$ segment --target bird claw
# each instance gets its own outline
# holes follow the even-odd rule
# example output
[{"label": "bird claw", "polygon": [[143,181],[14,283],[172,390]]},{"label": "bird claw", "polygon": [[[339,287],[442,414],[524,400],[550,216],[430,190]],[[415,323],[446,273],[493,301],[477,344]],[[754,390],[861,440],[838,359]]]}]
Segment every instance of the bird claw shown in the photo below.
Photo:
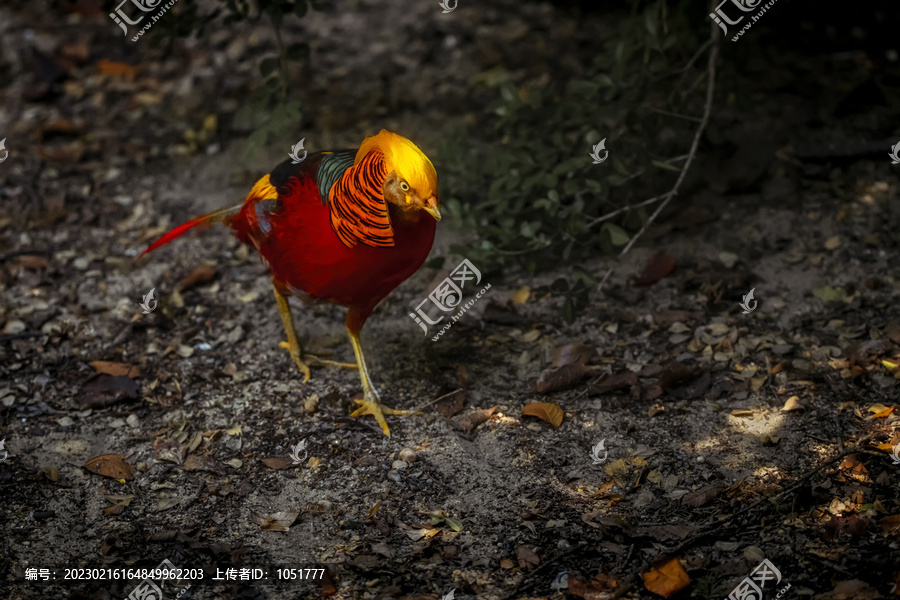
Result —
[{"label": "bird claw", "polygon": [[303,379],[302,383],[308,382],[311,378],[311,372],[308,365],[301,359],[300,353],[293,350],[288,342],[280,342],[279,346],[289,350],[292,359],[303,374]]},{"label": "bird claw", "polygon": [[383,415],[396,415],[403,416],[413,414],[412,411],[394,409],[380,404],[376,396],[375,398],[366,398],[354,400],[360,407],[350,414],[351,417],[358,417],[364,415],[373,415],[386,436],[391,437],[390,431],[386,421]]},{"label": "bird claw", "polygon": [[291,351],[291,358],[297,363],[304,375],[304,382],[308,381],[310,377],[309,369],[307,364],[302,361],[306,358],[312,364],[324,366],[358,370],[358,365],[355,363],[350,363],[335,361],[323,358],[316,354],[302,352],[302,359],[298,353],[296,356],[292,350],[289,342],[283,341],[279,343],[280,347]]}]

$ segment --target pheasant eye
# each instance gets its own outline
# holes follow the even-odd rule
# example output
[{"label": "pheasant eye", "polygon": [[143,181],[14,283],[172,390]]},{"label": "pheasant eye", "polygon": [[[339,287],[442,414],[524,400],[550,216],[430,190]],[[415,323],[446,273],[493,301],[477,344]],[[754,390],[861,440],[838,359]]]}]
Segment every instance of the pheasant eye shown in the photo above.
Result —
[{"label": "pheasant eye", "polygon": [[410,187],[409,186],[406,182],[401,182],[400,185],[401,188],[404,192],[409,191]]}]

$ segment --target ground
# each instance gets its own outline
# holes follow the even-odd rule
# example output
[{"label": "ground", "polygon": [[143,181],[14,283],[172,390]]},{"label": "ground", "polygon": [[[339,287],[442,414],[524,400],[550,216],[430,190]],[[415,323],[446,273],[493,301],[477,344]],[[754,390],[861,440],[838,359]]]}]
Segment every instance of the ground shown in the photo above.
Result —
[{"label": "ground", "polygon": [[[165,230],[197,214],[239,201],[258,176],[287,155],[283,147],[242,159],[245,135],[225,125],[250,89],[259,48],[275,44],[270,27],[242,23],[181,44],[177,53],[123,40],[101,8],[86,1],[65,17],[33,7],[1,10],[5,109],[0,114],[9,157],[0,166],[0,326],[0,432],[6,457],[0,464],[0,587],[3,598],[125,598],[142,577],[99,581],[85,569],[152,569],[166,560],[182,569],[206,569],[165,585],[166,598],[445,598],[591,598],[725,597],[765,560],[779,572],[764,596],[867,599],[896,595],[900,583],[898,471],[900,355],[897,267],[900,170],[887,155],[900,134],[896,127],[897,58],[822,52],[813,59],[791,46],[784,56],[742,56],[735,48],[762,30],[752,29],[737,44],[724,40],[709,139],[732,152],[702,147],[680,193],[630,253],[589,258],[579,267],[606,280],[571,324],[564,322],[561,297],[537,291],[568,271],[483,273],[478,286],[491,288],[436,342],[407,315],[461,260],[446,249],[467,235],[442,222],[433,255],[449,257],[442,268],[423,268],[381,304],[362,332],[371,372],[387,405],[422,414],[389,418],[390,439],[368,417],[350,418],[360,386],[355,371],[317,366],[307,384],[279,344],[284,335],[265,266],[219,227],[185,237],[137,262],[136,255]],[[435,1],[408,7],[365,1],[314,14],[289,34],[310,44],[313,58],[298,74],[307,150],[352,146],[381,127],[402,131],[429,150],[447,123],[479,120],[484,89],[468,90],[472,79],[501,63],[529,78],[568,64],[569,55],[544,59],[546,39],[573,54],[611,25],[603,19],[544,4],[497,3],[444,16]],[[293,302],[298,331],[310,350],[352,361],[341,308]],[[273,583],[278,570],[303,567],[322,579]],[[242,567],[264,569],[267,581],[240,581]],[[54,582],[25,580],[32,568],[54,570]],[[152,288],[158,303],[149,314],[139,306]],[[209,581],[233,567],[238,581]]]}]

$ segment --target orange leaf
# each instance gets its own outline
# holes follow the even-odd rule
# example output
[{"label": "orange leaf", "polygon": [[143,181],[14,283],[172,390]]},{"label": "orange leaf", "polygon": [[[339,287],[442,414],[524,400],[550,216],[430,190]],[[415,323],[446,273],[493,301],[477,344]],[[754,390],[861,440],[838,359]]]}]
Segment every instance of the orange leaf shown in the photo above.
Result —
[{"label": "orange leaf", "polygon": [[127,376],[131,378],[135,378],[140,376],[140,370],[138,366],[122,363],[106,361],[94,361],[89,364],[99,373],[115,376]]},{"label": "orange leaf", "polygon": [[91,472],[116,479],[121,479],[132,480],[134,475],[133,467],[127,463],[122,455],[114,454],[107,454],[94,457],[88,460],[83,466]]},{"label": "orange leaf", "polygon": [[551,403],[538,403],[534,402],[524,407],[522,412],[523,416],[532,416],[537,417],[551,424],[557,428],[563,423],[563,411],[558,405]]},{"label": "orange leaf", "polygon": [[679,558],[673,558],[666,562],[662,563],[658,563],[648,572],[643,574],[643,579],[645,587],[650,591],[666,598],[667,598],[684,588],[690,583],[690,579],[681,564]]},{"label": "orange leaf", "polygon": [[119,76],[123,76],[131,80],[138,74],[139,66],[102,59],[97,62],[97,65],[102,75]]},{"label": "orange leaf", "polygon": [[884,410],[873,415],[872,418],[885,418],[891,414],[894,410],[897,407],[893,406],[892,406]]}]

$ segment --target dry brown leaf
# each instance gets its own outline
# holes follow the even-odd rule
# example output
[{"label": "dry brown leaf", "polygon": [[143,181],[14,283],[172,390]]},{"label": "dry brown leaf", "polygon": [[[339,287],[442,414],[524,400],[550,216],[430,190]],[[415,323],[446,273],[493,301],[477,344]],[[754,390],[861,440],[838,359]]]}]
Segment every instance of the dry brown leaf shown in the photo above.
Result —
[{"label": "dry brown leaf", "polygon": [[282,511],[269,514],[264,514],[251,513],[251,518],[254,523],[260,526],[262,531],[271,531],[288,532],[290,527],[299,515],[299,511]]},{"label": "dry brown leaf", "polygon": [[563,411],[558,405],[551,403],[541,403],[533,402],[524,407],[522,411],[523,416],[533,416],[542,419],[557,428],[562,424],[564,415]]},{"label": "dry brown leaf", "polygon": [[114,454],[106,454],[94,457],[88,460],[83,466],[91,472],[116,479],[122,479],[129,480],[133,479],[134,475],[133,467],[127,463],[122,455]]},{"label": "dry brown leaf", "polygon": [[178,286],[178,290],[183,292],[197,285],[211,281],[215,277],[216,271],[216,267],[209,265],[199,265],[193,269],[190,273],[183,277]]},{"label": "dry brown leaf", "polygon": [[97,62],[97,65],[101,74],[111,76],[121,76],[133,81],[139,70],[139,66],[119,62],[111,61],[106,59],[102,59]]},{"label": "dry brown leaf", "polygon": [[577,363],[569,364],[559,368],[545,371],[535,383],[534,388],[537,393],[545,394],[569,389],[577,385],[580,381],[593,372],[590,368],[579,362]]},{"label": "dry brown leaf", "polygon": [[891,515],[882,518],[879,522],[879,524],[883,532],[888,533],[897,533],[900,529],[900,515]]},{"label": "dry brown leaf", "polygon": [[524,570],[528,570],[532,569],[540,564],[539,556],[532,550],[523,545],[519,545],[516,550],[516,553],[520,568]]},{"label": "dry brown leaf", "polygon": [[634,280],[634,286],[645,286],[652,285],[675,271],[677,265],[675,257],[662,251],[655,251],[648,259],[641,275]]},{"label": "dry brown leaf", "polygon": [[557,368],[576,363],[587,364],[596,356],[596,352],[594,348],[579,344],[566,344],[556,348],[552,359],[551,366]]},{"label": "dry brown leaf", "polygon": [[106,407],[124,400],[137,398],[139,389],[137,383],[127,376],[114,376],[103,374],[98,374],[91,377],[82,387],[79,392],[80,405],[81,409]]},{"label": "dry brown leaf", "polygon": [[679,558],[673,558],[667,561],[661,562],[651,568],[649,572],[643,574],[643,581],[646,588],[650,591],[666,598],[671,596],[689,585],[690,579],[682,566]]},{"label": "dry brown leaf", "polygon": [[465,389],[461,389],[455,390],[449,386],[443,385],[438,391],[435,398],[443,398],[435,402],[435,410],[446,418],[450,418],[462,411],[465,405],[467,394]]},{"label": "dry brown leaf", "polygon": [[179,465],[183,464],[185,454],[186,454],[185,448],[174,438],[169,438],[157,437],[153,443],[153,454],[156,459],[162,461],[168,461]]},{"label": "dry brown leaf", "polygon": [[630,389],[639,383],[637,374],[631,371],[625,371],[605,377],[601,381],[591,384],[590,388],[592,392],[600,394],[612,391],[616,391],[624,389]]},{"label": "dry brown leaf", "polygon": [[720,484],[712,484],[690,493],[689,493],[682,497],[682,503],[688,506],[699,507],[705,504],[714,498],[719,494],[725,490],[727,486]]},{"label": "dry brown leaf", "polygon": [[262,461],[267,467],[277,470],[281,470],[291,468],[294,464],[293,460],[289,458],[279,457],[263,458]]},{"label": "dry brown leaf", "polygon": [[780,410],[784,412],[787,412],[799,410],[804,410],[805,408],[799,401],[798,396],[791,396],[787,400],[783,406]]},{"label": "dry brown leaf", "polygon": [[465,432],[469,432],[473,430],[481,424],[487,421],[494,413],[499,406],[495,406],[488,409],[477,409],[461,417],[458,422],[458,427]]},{"label": "dry brown leaf", "polygon": [[136,378],[140,376],[140,370],[138,366],[123,363],[106,361],[94,361],[89,364],[99,373],[115,376],[124,376],[132,378]]}]

